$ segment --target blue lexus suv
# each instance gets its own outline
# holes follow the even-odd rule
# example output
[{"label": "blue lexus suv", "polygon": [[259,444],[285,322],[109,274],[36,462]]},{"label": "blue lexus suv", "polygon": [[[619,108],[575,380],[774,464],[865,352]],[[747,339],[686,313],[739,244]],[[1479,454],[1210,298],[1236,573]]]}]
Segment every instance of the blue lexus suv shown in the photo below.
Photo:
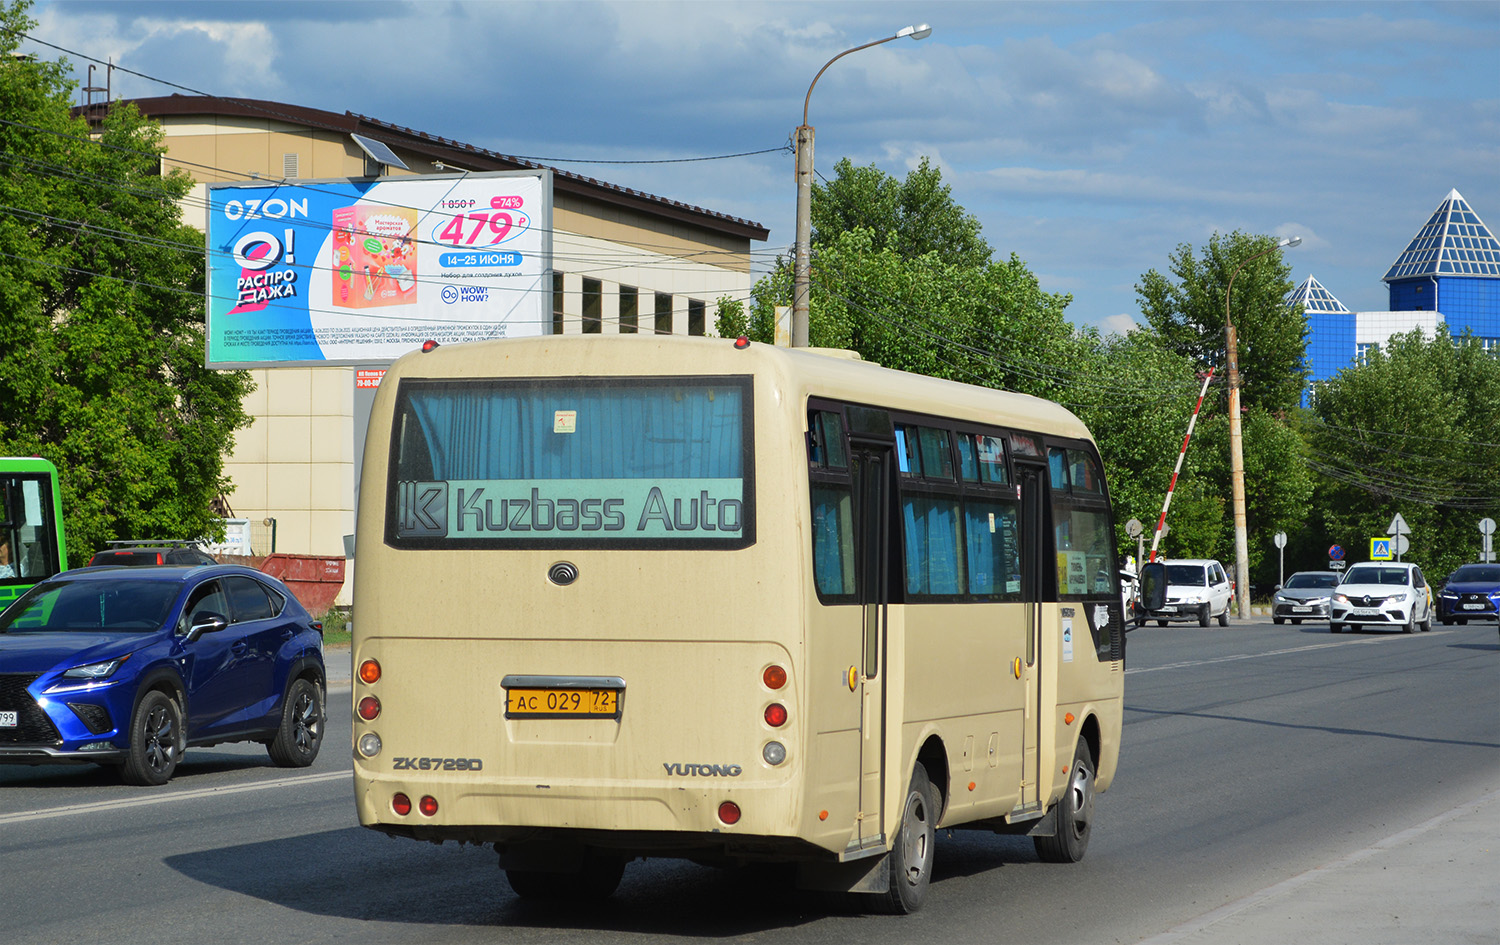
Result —
[{"label": "blue lexus suv", "polygon": [[39,583],[0,614],[0,764],[92,763],[118,766],[126,783],[157,786],[169,781],[187,748],[237,741],[262,741],[276,765],[301,768],[315,761],[324,734],[326,685],[321,628],[280,581],[253,569],[228,565],[148,568],[92,567],[65,572]]}]

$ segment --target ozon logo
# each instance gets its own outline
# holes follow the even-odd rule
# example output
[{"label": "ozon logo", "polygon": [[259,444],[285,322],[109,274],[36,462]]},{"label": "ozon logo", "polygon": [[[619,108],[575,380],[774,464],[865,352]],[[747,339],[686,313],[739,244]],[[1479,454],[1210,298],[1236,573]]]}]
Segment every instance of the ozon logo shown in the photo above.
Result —
[{"label": "ozon logo", "polygon": [[247,270],[260,271],[267,269],[281,261],[284,257],[287,264],[295,262],[292,253],[293,231],[289,229],[284,232],[285,242],[268,232],[256,231],[243,236],[233,245],[232,256],[236,263]]}]

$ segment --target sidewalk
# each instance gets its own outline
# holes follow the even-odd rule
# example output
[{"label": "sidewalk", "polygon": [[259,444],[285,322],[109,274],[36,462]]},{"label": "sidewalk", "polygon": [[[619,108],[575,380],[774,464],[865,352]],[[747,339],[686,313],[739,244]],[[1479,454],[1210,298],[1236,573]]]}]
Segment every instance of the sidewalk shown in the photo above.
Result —
[{"label": "sidewalk", "polygon": [[1494,945],[1500,937],[1500,791],[1495,791],[1329,864],[1291,878],[1142,941],[1137,945],[1284,945],[1290,941],[1305,945]]}]

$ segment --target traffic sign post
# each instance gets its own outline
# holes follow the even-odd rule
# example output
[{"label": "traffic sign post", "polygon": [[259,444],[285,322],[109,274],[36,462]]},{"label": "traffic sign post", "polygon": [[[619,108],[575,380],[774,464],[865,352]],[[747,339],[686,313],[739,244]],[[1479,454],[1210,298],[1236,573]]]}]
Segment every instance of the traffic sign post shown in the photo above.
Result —
[{"label": "traffic sign post", "polygon": [[1339,545],[1336,544],[1329,547],[1328,551],[1329,563],[1329,569],[1333,571],[1340,571],[1344,570],[1346,564],[1344,560],[1345,554],[1344,549]]},{"label": "traffic sign post", "polygon": [[1479,527],[1482,538],[1480,560],[1484,563],[1493,563],[1496,559],[1496,554],[1493,547],[1493,536],[1497,526],[1493,519],[1487,517],[1480,520]]},{"label": "traffic sign post", "polygon": [[[1410,545],[1405,536],[1410,535],[1410,529],[1401,514],[1397,511],[1388,527],[1386,534],[1394,538],[1393,551],[1396,560],[1400,561],[1401,556]],[[1376,560],[1390,560],[1388,558]]]},{"label": "traffic sign post", "polygon": [[1277,531],[1273,537],[1273,542],[1279,550],[1279,556],[1278,587],[1285,584],[1284,571],[1284,549],[1287,543],[1287,534],[1283,531]]}]

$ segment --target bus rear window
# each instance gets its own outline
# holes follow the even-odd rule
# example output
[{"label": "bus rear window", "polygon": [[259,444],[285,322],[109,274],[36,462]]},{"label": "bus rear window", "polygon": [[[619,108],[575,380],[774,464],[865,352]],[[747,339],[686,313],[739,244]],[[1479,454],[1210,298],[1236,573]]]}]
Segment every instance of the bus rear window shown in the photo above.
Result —
[{"label": "bus rear window", "polygon": [[754,541],[751,379],[739,377],[612,378],[445,381],[403,381],[398,395],[389,479],[386,537],[392,545],[435,548],[526,547],[742,547]]}]

